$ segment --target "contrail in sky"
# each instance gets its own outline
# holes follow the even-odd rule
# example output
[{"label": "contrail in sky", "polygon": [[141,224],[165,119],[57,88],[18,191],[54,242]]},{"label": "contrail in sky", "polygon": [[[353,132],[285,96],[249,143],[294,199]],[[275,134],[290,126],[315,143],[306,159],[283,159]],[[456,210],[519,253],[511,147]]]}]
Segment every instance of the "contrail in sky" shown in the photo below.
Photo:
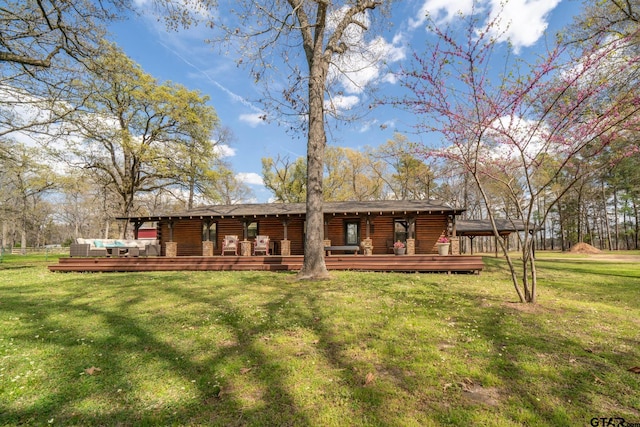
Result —
[{"label": "contrail in sky", "polygon": [[199,72],[203,75],[213,84],[228,95],[231,99],[244,105],[256,112],[263,114],[264,111],[255,106],[250,102],[241,96],[236,94],[222,85],[218,82],[209,76],[209,74],[185,58],[178,52],[168,46],[162,42],[158,41],[159,44],[182,60],[186,64],[193,68]]}]

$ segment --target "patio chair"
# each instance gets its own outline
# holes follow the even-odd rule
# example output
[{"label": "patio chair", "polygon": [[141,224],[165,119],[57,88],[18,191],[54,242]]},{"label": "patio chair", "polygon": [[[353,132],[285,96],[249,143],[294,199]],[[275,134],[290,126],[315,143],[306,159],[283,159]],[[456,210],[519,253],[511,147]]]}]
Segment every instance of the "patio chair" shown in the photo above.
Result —
[{"label": "patio chair", "polygon": [[258,252],[263,253],[266,255],[270,254],[269,253],[269,236],[265,235],[257,235],[255,240],[254,243],[254,248],[253,255],[255,256]]},{"label": "patio chair", "polygon": [[223,255],[227,252],[231,252],[235,255],[237,256],[238,242],[238,236],[236,235],[226,235],[222,243],[222,255]]}]

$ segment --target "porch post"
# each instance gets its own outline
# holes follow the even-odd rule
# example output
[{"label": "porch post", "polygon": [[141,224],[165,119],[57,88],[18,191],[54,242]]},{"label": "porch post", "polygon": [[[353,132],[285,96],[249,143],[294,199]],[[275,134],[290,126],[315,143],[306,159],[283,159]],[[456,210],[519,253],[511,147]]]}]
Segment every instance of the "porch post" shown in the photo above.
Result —
[{"label": "porch post", "polygon": [[407,218],[407,223],[409,231],[406,243],[406,255],[415,255],[416,251],[415,232],[411,230],[415,228],[415,218]]},{"label": "porch post", "polygon": [[210,236],[211,220],[205,220],[204,223],[206,231],[205,234],[205,238],[202,243],[202,255],[206,257],[211,256],[213,256],[214,249],[214,245],[212,241],[210,241]]},{"label": "porch post", "polygon": [[450,238],[451,250],[451,254],[453,255],[457,254],[461,254],[460,249],[460,241],[459,237],[455,236],[454,236]]},{"label": "porch post", "polygon": [[177,257],[177,242],[170,241],[165,243],[165,256],[168,257]]},{"label": "porch post", "polygon": [[365,256],[371,256],[373,253],[373,247],[372,240],[370,237],[370,218],[368,215],[365,220],[365,236],[366,236],[361,243],[361,247]]},{"label": "porch post", "polygon": [[248,238],[248,230],[249,220],[244,219],[246,220],[243,220],[243,240],[239,242],[240,248],[240,256],[251,256],[251,242],[247,240]]},{"label": "porch post", "polygon": [[202,242],[202,255],[206,257],[208,257],[213,256],[214,248],[213,242],[208,240]]},{"label": "porch post", "polygon": [[284,256],[290,256],[291,254],[290,243],[292,242],[289,240],[283,240],[280,242],[281,246],[281,255]]},{"label": "porch post", "polygon": [[[332,240],[328,239],[328,222],[325,215],[324,222],[324,235],[323,244],[326,248],[326,246],[331,246],[331,241]],[[327,252],[327,255],[331,255],[331,252]]]},{"label": "porch post", "polygon": [[243,256],[251,256],[251,242],[247,240],[246,240],[239,242],[240,244],[240,255]]},{"label": "porch post", "polygon": [[328,237],[328,222],[325,216],[324,221],[324,236],[323,236],[326,241]]},{"label": "porch post", "polygon": [[174,223],[171,219],[168,223],[169,233],[169,239],[170,240],[165,243],[165,256],[170,257],[176,257],[177,255],[177,242],[173,242],[173,229]]},{"label": "porch post", "polygon": [[139,237],[139,230],[143,223],[142,221],[135,221],[134,224],[134,239],[138,239]]},{"label": "porch post", "polygon": [[280,242],[280,255],[285,256],[289,256],[291,255],[290,246],[290,242],[288,239],[288,219],[285,219],[282,221],[284,230],[283,236],[284,238]]}]

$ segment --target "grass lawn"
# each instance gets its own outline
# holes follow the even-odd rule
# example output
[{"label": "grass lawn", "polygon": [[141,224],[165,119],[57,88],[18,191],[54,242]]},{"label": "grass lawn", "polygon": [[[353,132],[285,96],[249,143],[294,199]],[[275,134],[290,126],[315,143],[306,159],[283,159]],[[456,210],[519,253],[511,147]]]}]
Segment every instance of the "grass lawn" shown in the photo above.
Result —
[{"label": "grass lawn", "polygon": [[73,425],[366,426],[512,425],[545,426],[592,425],[591,418],[624,418],[627,423],[640,423],[640,374],[628,370],[640,366],[640,262],[615,262],[589,258],[565,259],[539,254],[539,305],[518,305],[503,260],[487,257],[482,275],[402,274],[335,272],[331,282],[297,283],[292,274],[256,272],[50,273],[45,266],[56,258],[5,256],[0,264],[0,425]]}]

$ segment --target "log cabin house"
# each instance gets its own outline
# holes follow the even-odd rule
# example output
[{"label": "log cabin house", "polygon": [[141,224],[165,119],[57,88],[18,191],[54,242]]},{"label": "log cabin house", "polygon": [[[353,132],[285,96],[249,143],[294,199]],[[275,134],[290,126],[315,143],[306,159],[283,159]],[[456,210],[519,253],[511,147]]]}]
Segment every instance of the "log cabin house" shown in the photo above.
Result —
[{"label": "log cabin house", "polygon": [[[199,207],[185,212],[166,215],[117,218],[134,224],[135,238],[140,238],[139,231],[144,224],[155,223],[160,249],[160,256],[77,257],[60,258],[59,263],[49,266],[50,271],[164,271],[197,270],[217,271],[230,270],[297,271],[302,267],[304,251],[306,204],[291,204],[273,203]],[[452,208],[442,203],[431,201],[418,201],[326,202],[323,207],[326,268],[330,270],[342,270],[467,273],[479,273],[483,268],[482,256],[460,255],[456,230],[456,218],[465,210]],[[268,253],[251,251],[257,236],[269,236],[270,247]],[[230,235],[237,236],[239,241],[237,251],[223,255],[223,240]],[[440,253],[438,239],[446,236],[450,241],[448,256]],[[393,245],[397,241],[404,242],[407,256],[394,256]]]},{"label": "log cabin house", "polygon": [[[263,204],[216,205],[196,208],[185,212],[158,216],[119,218],[133,223],[136,236],[143,224],[157,222],[157,234],[163,256],[211,256],[222,255],[222,243],[225,236],[230,235],[238,236],[241,246],[239,255],[250,255],[250,245],[258,235],[270,236],[270,255],[303,255],[304,248],[306,207],[304,203],[271,203]],[[373,201],[325,202],[323,209],[325,221],[324,230],[325,246],[357,246],[361,248],[359,253],[365,255],[388,254],[393,253],[393,243],[399,241],[406,245],[406,254],[437,254],[437,240],[444,235],[452,239],[452,253],[457,253],[455,234],[456,217],[465,209],[455,209],[434,200],[394,201]]]}]

